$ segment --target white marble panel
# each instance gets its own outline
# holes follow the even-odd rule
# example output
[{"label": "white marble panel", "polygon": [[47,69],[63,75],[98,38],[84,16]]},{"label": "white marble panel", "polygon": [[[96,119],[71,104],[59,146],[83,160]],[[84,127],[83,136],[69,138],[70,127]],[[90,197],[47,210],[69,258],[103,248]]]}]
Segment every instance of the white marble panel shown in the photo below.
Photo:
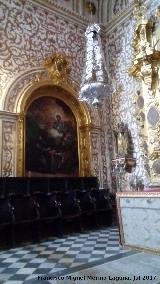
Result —
[{"label": "white marble panel", "polygon": [[120,197],[119,203],[120,205],[120,211],[119,209],[121,224],[121,232],[123,232],[123,241],[125,245],[131,246],[139,248],[152,250],[160,253],[160,196],[152,197],[142,195],[138,197],[138,193],[137,196],[130,197],[126,196]]},{"label": "white marble panel", "polygon": [[134,208],[142,208],[159,209],[160,207],[160,198],[151,197],[147,196],[149,197],[146,196],[145,198],[143,197],[137,197],[133,198],[135,197],[129,198],[121,198],[120,201],[120,206],[121,208],[125,207]]}]

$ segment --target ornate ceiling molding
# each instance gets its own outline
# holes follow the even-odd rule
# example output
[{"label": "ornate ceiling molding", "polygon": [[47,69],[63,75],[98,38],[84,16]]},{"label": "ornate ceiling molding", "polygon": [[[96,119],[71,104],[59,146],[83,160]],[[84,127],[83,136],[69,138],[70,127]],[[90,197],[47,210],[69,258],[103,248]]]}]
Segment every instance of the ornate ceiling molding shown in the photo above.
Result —
[{"label": "ornate ceiling molding", "polygon": [[[77,12],[66,8],[61,5],[57,4],[54,0],[28,0],[32,3],[33,7],[37,5],[42,7],[47,10],[56,12],[56,13],[66,19],[68,19],[74,23],[76,22],[79,26],[84,28],[85,26],[89,24],[90,20],[86,17],[81,15]],[[132,14],[134,6],[134,3],[131,3],[130,6],[126,7],[125,9],[121,10],[119,14],[115,15],[112,19],[110,19],[108,23],[105,16],[104,18],[103,11],[103,3],[101,0],[98,8],[102,10],[98,12],[97,17],[98,22],[104,25],[106,32],[109,32],[118,25],[122,23]],[[110,1],[107,2],[110,3]]]},{"label": "ornate ceiling molding", "polygon": [[132,3],[128,8],[123,11],[122,12],[120,15],[116,15],[115,18],[112,19],[110,23],[104,24],[105,28],[105,30],[106,34],[111,33],[116,27],[121,25],[122,24],[128,19],[131,17],[134,9],[134,4]]},{"label": "ornate ceiling molding", "polygon": [[33,5],[34,6],[38,5],[51,12],[53,11],[57,13],[57,15],[59,15],[66,19],[68,19],[73,22],[78,24],[79,26],[84,28],[89,22],[89,20],[85,17],[74,11],[72,11],[64,7],[59,5],[52,0],[29,0]]}]

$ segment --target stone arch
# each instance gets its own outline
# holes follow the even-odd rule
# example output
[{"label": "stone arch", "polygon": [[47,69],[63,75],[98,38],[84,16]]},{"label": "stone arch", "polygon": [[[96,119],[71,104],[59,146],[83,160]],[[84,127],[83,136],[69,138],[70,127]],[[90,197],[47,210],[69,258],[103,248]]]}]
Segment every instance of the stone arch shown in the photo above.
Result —
[{"label": "stone arch", "polygon": [[[68,98],[70,98],[70,102],[75,109],[75,111],[78,115],[79,127],[79,133],[78,138],[80,158],[80,175],[85,176],[94,175],[98,172],[94,169],[98,168],[100,172],[100,162],[96,162],[99,160],[98,147],[97,142],[98,144],[100,133],[100,125],[99,114],[97,109],[88,105],[84,103],[79,102],[77,94],[78,84],[70,77],[58,79],[53,76],[51,78],[49,73],[43,66],[39,68],[34,68],[21,73],[16,77],[14,79],[6,90],[3,98],[1,108],[11,119],[14,115],[15,135],[13,149],[14,156],[14,160],[11,161],[12,167],[12,175],[19,176],[24,175],[24,170],[23,166],[24,158],[24,132],[25,112],[26,108],[25,107],[32,98],[32,93],[40,87],[45,86],[56,86],[60,87],[68,92]],[[11,175],[7,171],[7,175]]]},{"label": "stone arch", "polygon": [[22,94],[28,84],[31,84],[35,82],[38,75],[39,76],[43,76],[46,72],[44,68],[33,68],[35,69],[31,69],[24,71],[26,72],[22,72],[15,77],[13,79],[10,83],[8,87],[3,95],[3,97],[1,101],[1,109],[8,112],[15,113],[16,113],[17,103],[17,101]]},{"label": "stone arch", "polygon": [[[30,104],[37,98],[42,96],[42,93],[45,93],[44,96],[53,96],[53,97],[63,101],[70,109],[74,115],[77,123],[78,144],[79,162],[79,175],[84,176],[88,176],[92,174],[91,165],[91,142],[90,138],[91,124],[91,119],[89,111],[86,104],[79,102],[77,96],[76,91],[64,82],[56,83],[49,79],[42,79],[38,81],[27,85],[17,100],[16,106],[14,110],[18,115],[17,130],[18,130],[17,153],[18,153],[17,170],[17,175],[20,176],[24,175],[24,164],[25,142],[25,118],[27,109]],[[45,90],[51,90],[48,92],[42,92]],[[53,94],[55,89],[59,90]]]}]

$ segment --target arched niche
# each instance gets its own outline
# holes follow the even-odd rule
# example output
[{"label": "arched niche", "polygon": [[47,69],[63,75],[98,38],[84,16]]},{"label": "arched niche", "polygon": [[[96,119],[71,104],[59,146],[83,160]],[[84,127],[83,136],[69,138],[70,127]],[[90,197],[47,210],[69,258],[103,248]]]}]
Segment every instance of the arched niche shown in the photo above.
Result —
[{"label": "arched niche", "polygon": [[71,88],[62,82],[57,84],[51,80],[41,80],[34,83],[25,88],[25,89],[19,98],[16,111],[18,113],[17,132],[17,176],[24,176],[26,173],[25,165],[26,145],[26,120],[27,112],[32,104],[34,102],[42,98],[49,98],[63,103],[70,111],[75,119],[76,123],[77,133],[77,138],[78,160],[79,160],[78,165],[79,170],[77,175],[84,176],[88,176],[92,174],[91,165],[91,119],[89,111],[86,104],[82,103],[78,101],[76,91]]}]

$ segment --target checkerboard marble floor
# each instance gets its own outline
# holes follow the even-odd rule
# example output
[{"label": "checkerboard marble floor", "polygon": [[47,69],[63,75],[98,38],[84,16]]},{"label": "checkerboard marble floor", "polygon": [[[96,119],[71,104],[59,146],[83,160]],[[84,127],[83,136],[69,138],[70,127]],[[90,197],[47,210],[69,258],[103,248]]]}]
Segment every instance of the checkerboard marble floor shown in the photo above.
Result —
[{"label": "checkerboard marble floor", "polygon": [[76,233],[64,236],[63,238],[51,238],[38,244],[30,244],[25,246],[7,250],[0,252],[0,284],[4,283],[9,284],[20,284],[27,280],[36,279],[40,276],[45,275],[53,275],[58,272],[62,271],[88,263],[107,258],[114,255],[125,252],[119,244],[119,236],[117,227],[111,227],[109,228],[103,228],[99,230],[91,231],[86,231],[82,233]]}]

